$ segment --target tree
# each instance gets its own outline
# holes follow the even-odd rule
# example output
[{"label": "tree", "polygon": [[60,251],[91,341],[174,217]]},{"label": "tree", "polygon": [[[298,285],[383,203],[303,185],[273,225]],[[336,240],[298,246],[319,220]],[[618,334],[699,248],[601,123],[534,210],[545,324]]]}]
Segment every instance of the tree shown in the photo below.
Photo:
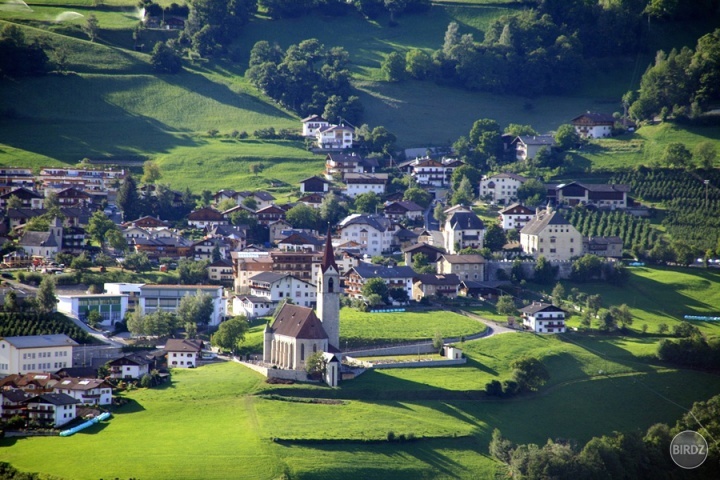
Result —
[{"label": "tree", "polygon": [[491,441],[489,447],[489,453],[494,457],[504,463],[509,464],[511,456],[512,450],[514,450],[514,446],[512,442],[504,437],[502,435],[499,429],[495,428],[492,433]]},{"label": "tree", "polygon": [[299,203],[286,212],[286,221],[295,228],[300,229],[316,229],[320,221],[320,216],[318,210],[303,203]]},{"label": "tree", "polygon": [[104,253],[100,253],[95,256],[94,263],[95,265],[103,267],[110,267],[117,266],[117,260],[113,257]]},{"label": "tree", "polygon": [[598,293],[593,295],[588,295],[586,299],[586,308],[595,316],[599,310],[602,306],[602,298]]},{"label": "tree", "polygon": [[462,177],[460,183],[455,191],[452,196],[451,203],[457,205],[464,205],[469,206],[474,203],[475,194],[472,185],[467,177]]},{"label": "tree", "polygon": [[554,137],[558,150],[563,151],[568,150],[576,146],[580,142],[580,137],[573,125],[565,124],[558,127]]},{"label": "tree", "polygon": [[662,156],[662,161],[665,165],[683,168],[689,167],[691,163],[692,154],[683,143],[674,142],[667,145]]},{"label": "tree", "polygon": [[543,256],[541,256],[537,259],[534,271],[533,282],[541,284],[550,284],[555,280],[557,273],[557,267],[555,267]]},{"label": "tree", "polygon": [[381,70],[386,80],[390,82],[398,82],[404,79],[406,75],[406,61],[404,56],[398,52],[393,51],[384,59],[381,65]]},{"label": "tree", "polygon": [[234,354],[237,350],[244,339],[249,327],[246,317],[242,316],[237,316],[221,323],[216,333],[213,334],[211,340],[212,345],[216,346],[225,350],[230,351]]},{"label": "tree", "polygon": [[198,262],[188,259],[181,259],[178,264],[178,268],[177,270],[180,283],[186,285],[201,284],[207,281],[207,267],[209,262],[203,261]]},{"label": "tree", "polygon": [[42,313],[50,313],[56,311],[57,299],[55,292],[55,282],[53,276],[45,276],[40,283],[36,296],[36,303],[38,311]]},{"label": "tree", "polygon": [[442,203],[438,202],[435,207],[433,211],[433,218],[438,221],[440,225],[444,224],[446,219],[446,215],[444,211],[444,206]]},{"label": "tree", "polygon": [[87,323],[90,327],[95,328],[98,324],[102,322],[102,317],[101,313],[97,310],[91,310],[88,314],[86,319]]},{"label": "tree", "polygon": [[93,14],[89,14],[84,25],[82,27],[83,32],[88,36],[90,41],[94,42],[97,37],[99,29],[99,23],[97,17]]},{"label": "tree", "polygon": [[496,309],[499,315],[513,316],[517,314],[517,307],[513,298],[511,295],[502,295],[498,297],[496,305]]},{"label": "tree", "polygon": [[306,359],[305,364],[305,369],[309,376],[313,377],[322,376],[325,371],[325,364],[323,358],[323,352],[318,351],[312,354]]},{"label": "tree", "polygon": [[397,137],[382,126],[377,126],[371,131],[369,136],[366,140],[367,147],[371,151],[380,153],[389,154],[394,151]]},{"label": "tree", "polygon": [[369,192],[360,194],[355,197],[355,208],[357,212],[369,214],[376,213],[378,207],[381,203],[380,197],[374,192]]},{"label": "tree", "polygon": [[186,322],[184,325],[185,334],[185,338],[188,339],[192,339],[196,338],[197,334],[197,324],[193,322]]},{"label": "tree", "polygon": [[483,240],[484,246],[490,249],[490,251],[496,252],[502,250],[504,245],[507,243],[506,239],[505,232],[501,226],[497,224],[489,224],[486,229],[485,235]]},{"label": "tree", "polygon": [[718,155],[717,148],[714,142],[706,141],[697,144],[693,151],[693,157],[697,165],[701,168],[708,170],[714,168],[715,161]]},{"label": "tree", "polygon": [[152,267],[147,255],[145,252],[134,252],[127,255],[122,263],[122,267],[137,272],[149,271]]},{"label": "tree", "polygon": [[416,253],[412,258],[412,266],[413,270],[417,273],[426,274],[435,272],[436,268],[435,264],[431,263],[426,255],[422,253]]},{"label": "tree", "polygon": [[412,77],[416,79],[423,80],[432,76],[434,67],[432,59],[426,52],[418,49],[412,49],[407,52],[405,59],[407,73]]},{"label": "tree", "polygon": [[78,256],[74,258],[70,265],[71,268],[75,270],[81,271],[81,272],[91,267],[92,263],[87,257],[84,252]]},{"label": "tree", "polygon": [[407,189],[403,195],[403,201],[410,201],[415,203],[421,207],[426,208],[429,206],[432,200],[432,194],[420,187],[415,186]]},{"label": "tree", "polygon": [[8,198],[6,206],[7,210],[12,209],[19,209],[23,207],[23,203],[21,199],[15,195],[13,194]]},{"label": "tree", "polygon": [[91,238],[102,246],[105,244],[107,233],[112,230],[116,230],[117,226],[101,211],[95,211],[88,222],[87,232],[91,237]]},{"label": "tree", "polygon": [[155,184],[161,178],[161,174],[159,165],[152,161],[146,161],[143,165],[143,171],[142,182],[146,184]]},{"label": "tree", "polygon": [[384,0],[384,4],[386,9],[390,12],[390,21],[391,25],[396,22],[395,17],[396,14],[402,12],[406,8],[408,0]]},{"label": "tree", "polygon": [[565,290],[562,284],[558,282],[553,289],[552,294],[552,301],[553,305],[557,306],[561,306],[563,300],[565,296]]},{"label": "tree", "polygon": [[[182,69],[182,60],[180,55],[166,43],[161,41],[158,41],[153,48],[150,61],[153,68],[156,72],[163,74],[174,74],[179,73]],[[143,181],[146,183],[155,183],[152,181]]]},{"label": "tree", "polygon": [[617,329],[617,320],[610,309],[602,312],[599,316],[598,321],[600,331],[611,331]]},{"label": "tree", "polygon": [[128,246],[127,241],[122,233],[118,229],[114,229],[107,232],[105,236],[108,245],[113,249],[117,251],[123,252],[127,250]]},{"label": "tree", "polygon": [[521,390],[525,390],[536,391],[549,380],[550,375],[546,367],[539,359],[532,357],[523,357],[511,362],[510,366],[513,370],[513,378],[518,384]]},{"label": "tree", "polygon": [[140,206],[140,199],[137,190],[137,186],[132,176],[128,175],[124,180],[118,191],[116,201],[117,205],[123,213],[123,219],[127,221],[138,219],[141,211]]},{"label": "tree", "polygon": [[367,298],[373,294],[379,295],[385,302],[388,296],[388,287],[383,278],[375,277],[367,280],[363,286],[361,290],[363,297]]},{"label": "tree", "polygon": [[199,289],[195,295],[186,294],[181,300],[178,306],[176,313],[180,321],[184,324],[191,323],[207,325],[211,320],[214,309],[213,301],[211,296],[203,293]]},{"label": "tree", "polygon": [[504,133],[509,134],[516,137],[519,136],[535,136],[539,135],[537,131],[530,125],[525,125],[515,124],[511,123],[505,128]]},{"label": "tree", "polygon": [[256,211],[258,207],[257,200],[252,196],[248,196],[242,200],[242,205],[253,211]]},{"label": "tree", "polygon": [[536,206],[542,204],[546,198],[547,190],[544,184],[539,180],[533,178],[528,180],[518,187],[517,192],[517,197],[520,202],[528,206]]},{"label": "tree", "polygon": [[5,312],[11,312],[15,311],[18,307],[18,299],[17,294],[13,289],[9,289],[5,295],[4,299],[4,303],[3,307]]},{"label": "tree", "polygon": [[459,167],[453,171],[451,178],[451,187],[454,191],[458,188],[460,183],[464,177],[467,177],[474,190],[478,185],[482,177],[482,172],[476,168],[471,165],[466,164]]},{"label": "tree", "polygon": [[406,288],[392,288],[387,291],[389,296],[394,302],[401,303],[406,303],[410,300]]},{"label": "tree", "polygon": [[624,327],[632,325],[633,321],[633,316],[629,309],[628,304],[623,304],[619,306],[611,306],[610,311],[614,319],[618,322]]}]

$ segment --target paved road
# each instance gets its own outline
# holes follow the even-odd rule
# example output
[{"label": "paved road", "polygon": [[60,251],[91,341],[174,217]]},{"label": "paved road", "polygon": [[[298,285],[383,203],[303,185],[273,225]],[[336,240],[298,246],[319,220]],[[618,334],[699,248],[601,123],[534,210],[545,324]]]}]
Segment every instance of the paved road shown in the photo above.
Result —
[{"label": "paved road", "polygon": [[488,338],[492,336],[497,334],[512,333],[520,331],[520,330],[510,328],[493,321],[484,318],[473,313],[462,310],[458,310],[458,313],[467,316],[485,324],[489,328],[490,332],[482,338]]}]

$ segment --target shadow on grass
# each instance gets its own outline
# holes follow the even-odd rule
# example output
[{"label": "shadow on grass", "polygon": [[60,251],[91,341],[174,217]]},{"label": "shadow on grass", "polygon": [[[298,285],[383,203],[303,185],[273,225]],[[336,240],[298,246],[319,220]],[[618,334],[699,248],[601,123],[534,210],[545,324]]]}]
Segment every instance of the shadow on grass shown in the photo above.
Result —
[{"label": "shadow on grass", "polygon": [[117,408],[112,411],[113,415],[128,414],[140,412],[146,410],[143,406],[134,399],[129,399],[128,403]]}]

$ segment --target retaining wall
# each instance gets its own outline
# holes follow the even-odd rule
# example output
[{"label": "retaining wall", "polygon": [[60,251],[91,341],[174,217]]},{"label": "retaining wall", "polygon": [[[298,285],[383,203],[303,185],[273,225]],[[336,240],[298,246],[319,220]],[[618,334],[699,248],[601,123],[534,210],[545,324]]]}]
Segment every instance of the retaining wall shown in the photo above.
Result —
[{"label": "retaining wall", "polygon": [[309,380],[306,372],[302,371],[289,370],[268,368],[255,364],[238,360],[233,360],[269,378],[275,378],[307,382]]},{"label": "retaining wall", "polygon": [[373,364],[372,369],[412,368],[442,367],[447,366],[466,364],[467,360],[466,357],[461,359],[437,360],[394,363],[382,364]]}]

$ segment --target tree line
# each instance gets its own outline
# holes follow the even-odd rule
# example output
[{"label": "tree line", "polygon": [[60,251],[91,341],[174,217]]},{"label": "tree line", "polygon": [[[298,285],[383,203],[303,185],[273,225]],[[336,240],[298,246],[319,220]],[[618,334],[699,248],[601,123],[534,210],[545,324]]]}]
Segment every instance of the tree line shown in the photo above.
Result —
[{"label": "tree line", "polygon": [[91,339],[86,333],[62,314],[54,312],[40,312],[27,309],[19,310],[0,312],[0,337],[38,335],[61,334],[65,334],[79,343],[90,343]]}]

